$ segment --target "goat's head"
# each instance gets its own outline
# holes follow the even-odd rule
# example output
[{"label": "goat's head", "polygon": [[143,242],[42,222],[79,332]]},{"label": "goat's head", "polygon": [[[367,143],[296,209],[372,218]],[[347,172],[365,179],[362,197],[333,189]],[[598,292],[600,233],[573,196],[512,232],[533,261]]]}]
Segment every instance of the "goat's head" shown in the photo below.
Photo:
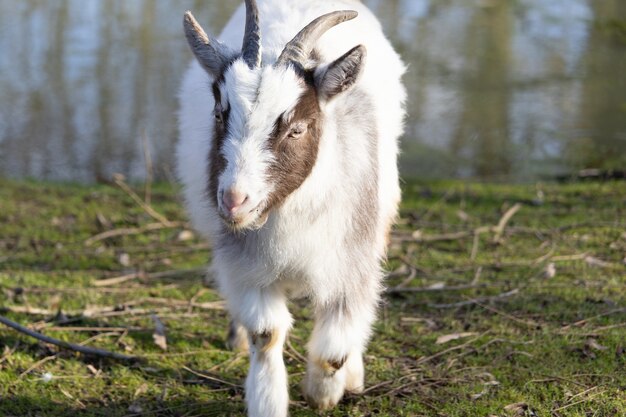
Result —
[{"label": "goat's head", "polygon": [[352,11],[338,11],[321,16],[302,29],[284,48],[274,64],[262,65],[258,10],[254,0],[246,0],[246,25],[242,49],[239,53],[207,35],[188,11],[185,15],[184,22],[186,36],[194,54],[202,66],[215,79],[212,88],[215,104],[212,117],[207,109],[207,117],[214,118],[213,144],[211,153],[208,191],[218,211],[231,229],[257,229],[264,224],[271,209],[279,205],[304,182],[311,172],[317,157],[323,122],[321,109],[323,104],[352,86],[360,74],[365,54],[364,46],[357,46],[332,63],[321,66],[312,63],[311,55],[316,42],[327,30],[340,23],[356,17],[357,13]]}]

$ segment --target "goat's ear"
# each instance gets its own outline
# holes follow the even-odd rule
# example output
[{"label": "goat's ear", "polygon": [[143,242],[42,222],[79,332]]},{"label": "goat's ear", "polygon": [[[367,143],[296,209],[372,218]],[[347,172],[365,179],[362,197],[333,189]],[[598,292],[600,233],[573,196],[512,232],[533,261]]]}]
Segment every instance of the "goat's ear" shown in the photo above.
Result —
[{"label": "goat's ear", "polygon": [[215,39],[208,36],[193,16],[188,10],[184,16],[184,29],[187,40],[193,53],[204,69],[215,77],[218,77],[228,65],[235,55],[233,51],[225,45]]},{"label": "goat's ear", "polygon": [[315,81],[319,96],[323,99],[328,100],[352,87],[357,80],[361,72],[366,55],[366,49],[362,44],[348,51],[348,52],[330,64],[327,68],[317,75]]}]

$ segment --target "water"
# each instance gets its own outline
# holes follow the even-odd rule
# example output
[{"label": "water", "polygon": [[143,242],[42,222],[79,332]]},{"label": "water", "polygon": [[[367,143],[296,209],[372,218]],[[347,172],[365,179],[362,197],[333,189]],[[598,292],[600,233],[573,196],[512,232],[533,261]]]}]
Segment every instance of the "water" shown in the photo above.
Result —
[{"label": "water", "polygon": [[[390,38],[410,67],[405,79],[409,92],[408,115],[401,167],[404,174],[430,177],[471,176],[517,179],[531,179],[570,172],[583,168],[626,168],[626,2],[619,0],[365,0],[382,21]],[[184,0],[174,1],[133,0],[0,0],[0,175],[91,182],[118,172],[139,180],[145,176],[144,149],[149,150],[157,176],[168,178],[173,170],[172,157],[176,135],[176,94],[181,75],[191,57],[181,31],[181,13],[190,8],[211,33],[217,34],[239,2],[235,1]]]}]

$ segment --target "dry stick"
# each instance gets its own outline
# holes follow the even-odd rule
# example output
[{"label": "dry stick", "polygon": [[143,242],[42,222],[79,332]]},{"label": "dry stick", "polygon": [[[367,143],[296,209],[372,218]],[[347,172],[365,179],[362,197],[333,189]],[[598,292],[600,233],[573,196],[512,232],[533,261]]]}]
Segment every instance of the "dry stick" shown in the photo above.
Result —
[{"label": "dry stick", "polygon": [[509,314],[477,301],[475,303],[481,307],[492,312],[502,316],[511,320],[517,323],[519,323],[531,328],[537,328],[541,326],[537,323],[532,321],[528,321],[521,319]]},{"label": "dry stick", "polygon": [[40,315],[46,316],[47,315],[53,315],[57,313],[57,311],[50,310],[27,306],[2,306],[0,309],[1,310],[19,314]]},{"label": "dry stick", "polygon": [[480,266],[476,269],[474,277],[471,283],[473,285],[478,285],[482,272],[483,268],[484,267]]},{"label": "dry stick", "polygon": [[230,382],[222,380],[218,378],[204,374],[201,373],[193,370],[185,366],[181,367],[187,371],[201,378],[220,383],[229,386],[240,389],[243,386],[236,384],[234,384]]},{"label": "dry stick", "polygon": [[417,274],[417,270],[409,265],[409,269],[410,271],[409,273],[403,281],[393,288],[387,290],[387,294],[388,293],[400,292],[404,288],[414,279]]},{"label": "dry stick", "polygon": [[123,327],[92,327],[70,326],[65,327],[63,326],[53,326],[45,328],[48,331],[56,331],[79,332],[116,332],[116,333],[128,331],[128,330],[135,331],[149,331],[149,329],[142,328],[138,328],[130,329]]},{"label": "dry stick", "polygon": [[447,190],[441,198],[430,207],[427,209],[426,213],[423,214],[420,220],[420,222],[426,222],[439,208],[443,203],[447,202],[447,201],[453,193],[453,191],[451,190]]},{"label": "dry stick", "polygon": [[307,359],[298,351],[294,348],[289,339],[288,337],[285,342],[287,349],[293,352],[294,357],[302,363],[307,363]]},{"label": "dry stick", "polygon": [[0,316],[0,323],[12,328],[17,331],[42,341],[48,343],[64,348],[82,353],[88,355],[92,355],[125,361],[136,361],[141,359],[135,356],[129,356],[101,349],[78,345],[56,339],[31,330],[17,323],[2,316]]},{"label": "dry stick", "polygon": [[[1,358],[0,359],[0,364],[1,364],[13,355],[17,349],[18,345],[19,347],[19,342],[17,342],[12,348],[7,351],[5,350],[5,352]],[[4,348],[6,349],[7,347]]]},{"label": "dry stick", "polygon": [[611,310],[607,312],[603,313],[587,318],[578,321],[564,326],[559,330],[563,331],[568,330],[575,325],[576,327],[581,326],[594,319],[603,317],[608,316],[613,314],[626,312],[626,308],[619,308],[617,309]]},{"label": "dry stick", "polygon": [[419,365],[430,361],[446,354],[450,352],[462,349],[473,343],[477,340],[484,336],[484,333],[460,345],[449,348],[439,352],[433,355],[426,357],[419,358],[416,363]]},{"label": "dry stick", "polygon": [[584,399],[580,400],[576,402],[565,405],[558,408],[552,409],[551,412],[554,413],[576,405],[580,404],[584,402],[591,401],[591,400],[599,395],[603,394],[606,390],[598,392],[597,392]]},{"label": "dry stick", "polygon": [[520,203],[517,203],[507,210],[500,220],[495,228],[494,232],[495,234],[493,239],[494,243],[500,243],[502,235],[507,224],[516,212],[522,207]]},{"label": "dry stick", "polygon": [[149,207],[151,203],[151,188],[153,177],[153,167],[151,155],[149,147],[148,138],[145,129],[143,129],[141,137],[144,156],[145,165],[146,173],[146,180],[144,186],[144,201]]},{"label": "dry stick", "polygon": [[151,273],[137,272],[121,276],[97,280],[91,283],[94,287],[103,287],[115,285],[135,279],[141,278],[146,280],[151,279],[158,279],[181,275],[189,273],[196,273],[205,272],[207,268],[190,268],[192,269],[176,270],[166,271]]},{"label": "dry stick", "polygon": [[409,235],[404,235],[396,232],[392,236],[392,241],[399,243],[409,242],[414,243],[427,243],[459,240],[479,234],[490,232],[496,230],[496,226],[482,226],[475,229],[456,232],[447,233],[436,235],[422,235],[420,231],[418,230]]},{"label": "dry stick", "polygon": [[610,330],[623,327],[626,327],[626,322],[615,324],[614,324],[591,329],[591,331],[587,333],[570,333],[571,335],[582,336],[592,337],[597,336],[599,332],[604,332],[602,331]]},{"label": "dry stick", "polygon": [[396,287],[385,290],[387,294],[404,293],[434,292],[451,291],[458,291],[470,289],[482,288],[486,288],[488,286],[485,284],[469,284],[465,285],[450,286],[440,287],[406,287],[402,288]]},{"label": "dry stick", "polygon": [[162,215],[154,210],[151,206],[145,203],[123,180],[121,175],[114,175],[113,181],[134,200],[137,204],[143,208],[145,212],[158,221],[164,225],[169,225],[171,222],[166,218]]},{"label": "dry stick", "polygon": [[18,376],[18,380],[21,379],[40,366],[49,361],[53,360],[57,358],[57,354],[53,354],[53,355],[48,356],[36,362]]},{"label": "dry stick", "polygon": [[579,260],[583,260],[588,257],[588,253],[584,253],[571,255],[555,256],[551,257],[550,260],[556,262],[563,262]]},{"label": "dry stick", "polygon": [[201,288],[189,301],[187,312],[192,314],[194,305],[199,297],[205,293],[206,293],[207,289],[205,288]]},{"label": "dry stick", "polygon": [[183,222],[172,222],[168,221],[167,223],[150,223],[142,227],[130,228],[120,228],[106,231],[93,236],[84,241],[84,245],[89,246],[96,242],[115,237],[142,234],[146,232],[158,230],[171,228],[186,227],[187,223]]},{"label": "dry stick", "polygon": [[513,289],[513,290],[493,296],[481,297],[460,302],[448,304],[429,304],[430,307],[443,309],[460,307],[474,304],[488,302],[509,297],[515,295],[519,293],[519,289]]},{"label": "dry stick", "polygon": [[405,241],[427,243],[434,242],[459,240],[470,236],[474,237],[474,246],[472,250],[472,254],[475,259],[478,243],[477,239],[480,234],[488,232],[494,232],[494,242],[496,243],[500,242],[506,226],[515,213],[523,206],[519,203],[517,203],[504,213],[496,226],[485,226],[479,227],[473,230],[448,233],[437,235],[421,235],[420,231],[415,232],[410,236],[405,236],[396,234],[393,239],[400,242],[407,242]]},{"label": "dry stick", "polygon": [[408,236],[405,236],[397,234],[392,238],[400,242],[412,242],[427,243],[443,241],[448,241],[459,240],[467,237],[471,235],[474,231],[464,231],[448,233],[436,235],[423,235],[418,231],[417,231]]},{"label": "dry stick", "polygon": [[478,253],[478,249],[480,240],[480,234],[478,233],[474,233],[473,241],[472,246],[470,257],[470,260],[474,261],[476,258]]},{"label": "dry stick", "polygon": [[128,274],[124,275],[105,279],[97,280],[91,284],[96,287],[101,287],[115,285],[139,278],[143,275],[141,271]]}]

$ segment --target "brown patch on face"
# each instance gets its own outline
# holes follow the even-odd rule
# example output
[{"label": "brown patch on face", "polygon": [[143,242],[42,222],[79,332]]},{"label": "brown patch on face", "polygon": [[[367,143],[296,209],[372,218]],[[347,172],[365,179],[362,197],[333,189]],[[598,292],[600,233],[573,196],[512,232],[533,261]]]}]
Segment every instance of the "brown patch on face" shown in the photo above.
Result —
[{"label": "brown patch on face", "polygon": [[[309,175],[314,167],[318,152],[321,133],[322,116],[318,101],[318,97],[313,82],[313,74],[309,71],[301,71],[305,86],[305,90],[290,116],[282,115],[276,122],[275,129],[268,141],[270,149],[275,157],[275,162],[269,167],[269,181],[275,185],[275,189],[269,197],[265,208],[266,212],[279,205],[294,191],[302,184]],[[293,136],[291,133],[302,127],[306,125],[306,130],[300,135]]]},{"label": "brown patch on face", "polygon": [[230,108],[228,105],[225,110],[221,105],[221,93],[219,89],[220,78],[213,83],[212,88],[215,101],[215,106],[213,114],[215,118],[213,138],[213,142],[209,157],[210,162],[208,191],[212,202],[218,207],[218,196],[219,178],[225,169],[227,162],[221,152],[228,126]]}]

